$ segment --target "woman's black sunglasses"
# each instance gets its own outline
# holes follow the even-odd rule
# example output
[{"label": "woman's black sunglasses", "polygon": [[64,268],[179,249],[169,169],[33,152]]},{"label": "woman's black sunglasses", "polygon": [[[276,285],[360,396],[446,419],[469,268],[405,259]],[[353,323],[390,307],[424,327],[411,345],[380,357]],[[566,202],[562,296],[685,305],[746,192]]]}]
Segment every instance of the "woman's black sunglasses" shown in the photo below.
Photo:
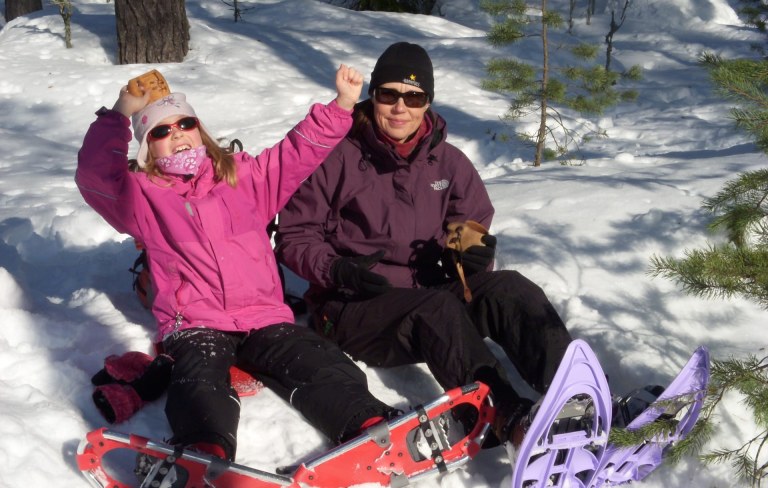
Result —
[{"label": "woman's black sunglasses", "polygon": [[194,117],[185,117],[172,124],[165,124],[156,126],[149,131],[148,135],[151,139],[156,140],[167,138],[171,133],[173,128],[175,127],[182,131],[189,131],[198,127],[198,119]]},{"label": "woman's black sunglasses", "polygon": [[379,103],[387,105],[393,105],[397,103],[401,97],[408,108],[421,108],[425,106],[429,99],[427,93],[423,92],[411,91],[403,93],[393,89],[378,87],[374,92],[375,100]]}]

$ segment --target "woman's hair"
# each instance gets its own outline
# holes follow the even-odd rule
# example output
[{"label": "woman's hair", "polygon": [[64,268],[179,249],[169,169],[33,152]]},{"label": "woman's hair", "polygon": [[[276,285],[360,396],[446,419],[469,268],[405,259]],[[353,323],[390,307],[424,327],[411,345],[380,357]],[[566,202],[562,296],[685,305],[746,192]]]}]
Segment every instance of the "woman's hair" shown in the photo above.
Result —
[{"label": "woman's hair", "polygon": [[353,124],[349,132],[350,136],[357,137],[364,131],[366,127],[371,125],[373,120],[373,103],[371,99],[366,99],[356,104],[353,114]]},{"label": "woman's hair", "polygon": [[[369,98],[360,102],[355,105],[353,113],[353,123],[349,133],[350,136],[357,137],[363,134],[367,127],[371,126],[375,126],[374,117],[374,105],[372,99]],[[430,117],[434,125],[435,118],[430,107],[425,114],[425,117]]]},{"label": "woman's hair", "polygon": [[[206,152],[212,161],[216,181],[224,181],[232,187],[236,187],[237,181],[237,168],[232,154],[223,148],[200,126],[198,126],[203,144],[206,148]],[[159,178],[167,181],[171,180],[155,165],[155,158],[149,150],[146,159],[146,165],[139,169],[146,173],[151,178]]]}]

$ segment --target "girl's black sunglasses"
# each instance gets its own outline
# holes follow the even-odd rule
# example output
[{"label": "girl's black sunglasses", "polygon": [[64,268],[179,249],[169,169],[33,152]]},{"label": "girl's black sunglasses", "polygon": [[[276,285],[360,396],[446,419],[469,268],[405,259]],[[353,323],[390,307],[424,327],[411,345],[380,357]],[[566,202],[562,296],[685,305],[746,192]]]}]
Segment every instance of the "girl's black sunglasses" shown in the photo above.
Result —
[{"label": "girl's black sunglasses", "polygon": [[198,127],[198,119],[195,117],[185,117],[172,124],[165,124],[156,126],[148,132],[148,137],[154,140],[164,139],[170,135],[174,127],[175,127],[182,131],[189,131]]},{"label": "girl's black sunglasses", "polygon": [[424,92],[411,91],[403,93],[393,89],[379,87],[374,90],[374,94],[375,100],[379,103],[387,105],[393,105],[397,103],[401,97],[408,108],[422,108],[428,103],[428,94]]}]

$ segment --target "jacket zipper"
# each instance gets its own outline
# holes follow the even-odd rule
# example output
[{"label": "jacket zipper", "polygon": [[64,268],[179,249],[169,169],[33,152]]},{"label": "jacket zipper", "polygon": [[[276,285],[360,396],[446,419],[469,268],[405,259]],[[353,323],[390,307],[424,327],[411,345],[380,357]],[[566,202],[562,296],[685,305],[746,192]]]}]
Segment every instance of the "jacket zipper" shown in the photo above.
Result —
[{"label": "jacket zipper", "polygon": [[181,312],[177,312],[175,316],[175,320],[173,329],[172,333],[176,333],[182,325],[183,323],[183,316]]}]

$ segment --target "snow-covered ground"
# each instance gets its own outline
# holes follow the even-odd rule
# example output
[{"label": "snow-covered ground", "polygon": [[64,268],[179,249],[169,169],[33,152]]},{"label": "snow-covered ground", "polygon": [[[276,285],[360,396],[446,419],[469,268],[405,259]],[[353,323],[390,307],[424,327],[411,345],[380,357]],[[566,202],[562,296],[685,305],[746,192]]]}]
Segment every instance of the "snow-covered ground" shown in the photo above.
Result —
[{"label": "snow-covered ground", "polygon": [[[233,23],[231,10],[220,0],[187,0],[192,46],[183,64],[116,66],[114,4],[98,0],[74,0],[77,10],[72,20],[73,49],[64,48],[63,23],[57,9],[45,2],[44,10],[8,23],[0,19],[0,398],[0,487],[86,486],[75,465],[74,452],[86,432],[105,424],[91,401],[90,376],[102,367],[105,356],[130,350],[149,351],[153,321],[132,293],[129,269],[136,255],[132,240],[118,234],[82,201],[73,181],[77,150],[97,108],[112,105],[125,81],[151,68],[160,68],[175,91],[183,91],[216,136],[241,139],[251,153],[278,141],[313,103],[333,98],[332,76],[339,63],[348,63],[369,74],[378,55],[393,41],[418,42],[430,52],[436,69],[436,109],[449,121],[450,141],[466,152],[483,176],[498,211],[492,231],[499,237],[498,268],[519,270],[544,288],[573,333],[591,343],[618,393],[649,383],[667,383],[697,345],[708,345],[714,358],[765,352],[764,311],[744,300],[706,301],[684,295],[672,283],[646,275],[651,255],[682,255],[684,249],[704,245],[707,219],[699,204],[739,172],[763,167],[766,159],[728,119],[729,104],[716,96],[696,57],[708,49],[728,57],[751,56],[750,44],[764,42],[764,36],[743,26],[735,13],[736,0],[635,0],[622,29],[615,35],[614,69],[639,64],[644,70],[638,103],[612,108],[597,120],[608,136],[585,145],[585,165],[531,167],[532,151],[516,142],[500,142],[511,129],[498,119],[507,107],[505,97],[480,89],[486,60],[497,54],[483,39],[491,21],[476,9],[476,0],[441,0],[440,15],[429,16],[349,11],[313,0],[250,1],[243,22]],[[324,438],[270,391],[243,400],[238,462],[269,470],[328,448]],[[425,369],[417,366],[386,370],[362,366],[379,398],[402,408],[428,400],[440,391]],[[508,486],[510,466],[501,449],[484,451],[465,469],[419,486],[473,487]],[[694,459],[655,472],[642,486],[733,486],[727,467],[704,467]],[[734,446],[755,430],[748,411],[730,398],[711,447]],[[116,429],[163,438],[169,431],[159,400]],[[575,34],[599,42],[607,31],[606,1],[600,1],[591,28],[580,15]],[[533,61],[533,45],[523,45],[503,51]]]}]

